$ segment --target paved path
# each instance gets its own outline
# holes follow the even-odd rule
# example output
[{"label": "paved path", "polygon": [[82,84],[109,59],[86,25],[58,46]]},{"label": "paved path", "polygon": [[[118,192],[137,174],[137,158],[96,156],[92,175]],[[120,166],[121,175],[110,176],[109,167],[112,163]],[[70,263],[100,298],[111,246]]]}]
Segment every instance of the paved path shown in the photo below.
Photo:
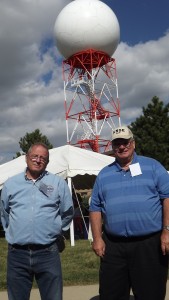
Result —
[{"label": "paved path", "polygon": [[[98,285],[89,285],[85,286],[76,286],[64,287],[63,292],[63,300],[99,300],[98,291]],[[33,289],[31,293],[31,295],[30,300],[41,300],[39,293],[37,289]],[[0,300],[8,300],[7,294],[5,290],[4,292],[0,292]],[[168,280],[167,287],[167,292],[165,300],[169,300],[169,282]],[[130,300],[134,300],[134,298],[131,294]]]},{"label": "paved path", "polygon": [[[63,292],[63,300],[98,300],[98,285],[90,285],[88,286],[78,286],[64,287]],[[39,300],[41,299],[39,293],[40,292],[36,289],[32,289],[30,300]],[[5,290],[4,292],[0,292],[0,300],[8,300],[7,294]]]}]

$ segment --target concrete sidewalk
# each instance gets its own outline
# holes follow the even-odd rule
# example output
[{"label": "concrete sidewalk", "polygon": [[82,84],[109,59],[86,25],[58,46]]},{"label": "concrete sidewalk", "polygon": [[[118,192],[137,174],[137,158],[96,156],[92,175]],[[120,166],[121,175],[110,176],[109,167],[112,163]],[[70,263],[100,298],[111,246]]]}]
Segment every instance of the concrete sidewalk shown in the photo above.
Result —
[{"label": "concrete sidewalk", "polygon": [[[64,287],[63,290],[63,300],[99,300],[98,289],[98,285],[89,285],[85,286],[74,286]],[[30,300],[41,300],[39,293],[40,292],[36,289],[32,289]],[[8,300],[7,293],[5,290],[4,292],[0,292],[0,300]],[[165,300],[169,300],[169,280],[167,283],[167,291]],[[134,300],[134,298],[131,294],[130,299],[130,300]],[[19,299],[17,300],[21,300],[23,299]]]},{"label": "concrete sidewalk", "polygon": [[[89,285],[87,286],[76,286],[64,287],[63,290],[63,300],[97,300],[99,299],[98,292],[98,285]],[[30,300],[41,300],[38,289],[32,289],[31,294]],[[7,292],[5,291],[1,292],[0,293],[0,300],[8,300]],[[17,300],[21,300],[23,299],[19,299]]]}]

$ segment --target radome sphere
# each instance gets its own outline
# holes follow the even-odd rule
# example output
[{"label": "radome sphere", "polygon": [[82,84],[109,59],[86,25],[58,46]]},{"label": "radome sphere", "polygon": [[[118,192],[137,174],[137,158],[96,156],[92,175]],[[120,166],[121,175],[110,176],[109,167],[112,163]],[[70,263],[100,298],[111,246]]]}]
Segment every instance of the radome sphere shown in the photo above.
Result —
[{"label": "radome sphere", "polygon": [[68,58],[77,52],[89,49],[92,49],[105,52],[110,56],[114,53],[118,45],[120,37],[120,29],[118,21],[116,16],[109,6],[102,2],[98,0],[75,0],[64,7],[58,16],[55,23],[54,28],[54,33],[57,47],[60,53],[66,58]]}]

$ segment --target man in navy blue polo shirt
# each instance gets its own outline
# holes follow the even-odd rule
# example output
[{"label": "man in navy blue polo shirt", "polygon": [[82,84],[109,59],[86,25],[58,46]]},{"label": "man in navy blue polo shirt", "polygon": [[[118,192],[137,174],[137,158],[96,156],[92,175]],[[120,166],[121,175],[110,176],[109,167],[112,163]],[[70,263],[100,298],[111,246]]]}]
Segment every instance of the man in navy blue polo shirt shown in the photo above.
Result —
[{"label": "man in navy blue polo shirt", "polygon": [[169,175],[166,169],[157,161],[151,158],[139,156],[135,153],[135,143],[133,135],[130,129],[124,125],[113,130],[112,135],[112,147],[116,161],[102,169],[97,177],[92,194],[90,208],[90,218],[93,237],[92,247],[94,251],[100,258],[100,300],[129,300],[131,288],[136,300],[164,300],[166,291],[166,286],[168,270],[169,232]]}]

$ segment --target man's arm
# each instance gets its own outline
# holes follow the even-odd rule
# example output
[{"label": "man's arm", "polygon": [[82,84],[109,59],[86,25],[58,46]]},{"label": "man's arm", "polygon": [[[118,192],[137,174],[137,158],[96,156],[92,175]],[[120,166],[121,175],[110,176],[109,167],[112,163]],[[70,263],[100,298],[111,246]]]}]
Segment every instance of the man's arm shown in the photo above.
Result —
[{"label": "man's arm", "polygon": [[5,231],[8,226],[9,222],[9,216],[8,209],[9,211],[8,204],[8,199],[6,191],[6,187],[4,186],[1,193],[1,206],[0,204],[1,208],[1,220],[4,231]]},{"label": "man's arm", "polygon": [[92,248],[93,250],[98,256],[103,257],[105,252],[105,244],[102,238],[102,217],[101,212],[90,212],[90,219],[91,227],[93,238]]},{"label": "man's arm", "polygon": [[169,254],[169,230],[165,229],[164,228],[165,226],[169,226],[169,198],[167,198],[163,200],[163,230],[162,229],[161,240],[161,247],[163,255]]},{"label": "man's arm", "polygon": [[74,211],[73,205],[72,196],[70,192],[69,188],[66,182],[65,182],[61,177],[59,186],[60,192],[60,210],[62,222],[62,231],[66,231],[69,229],[72,219],[73,219]]}]

